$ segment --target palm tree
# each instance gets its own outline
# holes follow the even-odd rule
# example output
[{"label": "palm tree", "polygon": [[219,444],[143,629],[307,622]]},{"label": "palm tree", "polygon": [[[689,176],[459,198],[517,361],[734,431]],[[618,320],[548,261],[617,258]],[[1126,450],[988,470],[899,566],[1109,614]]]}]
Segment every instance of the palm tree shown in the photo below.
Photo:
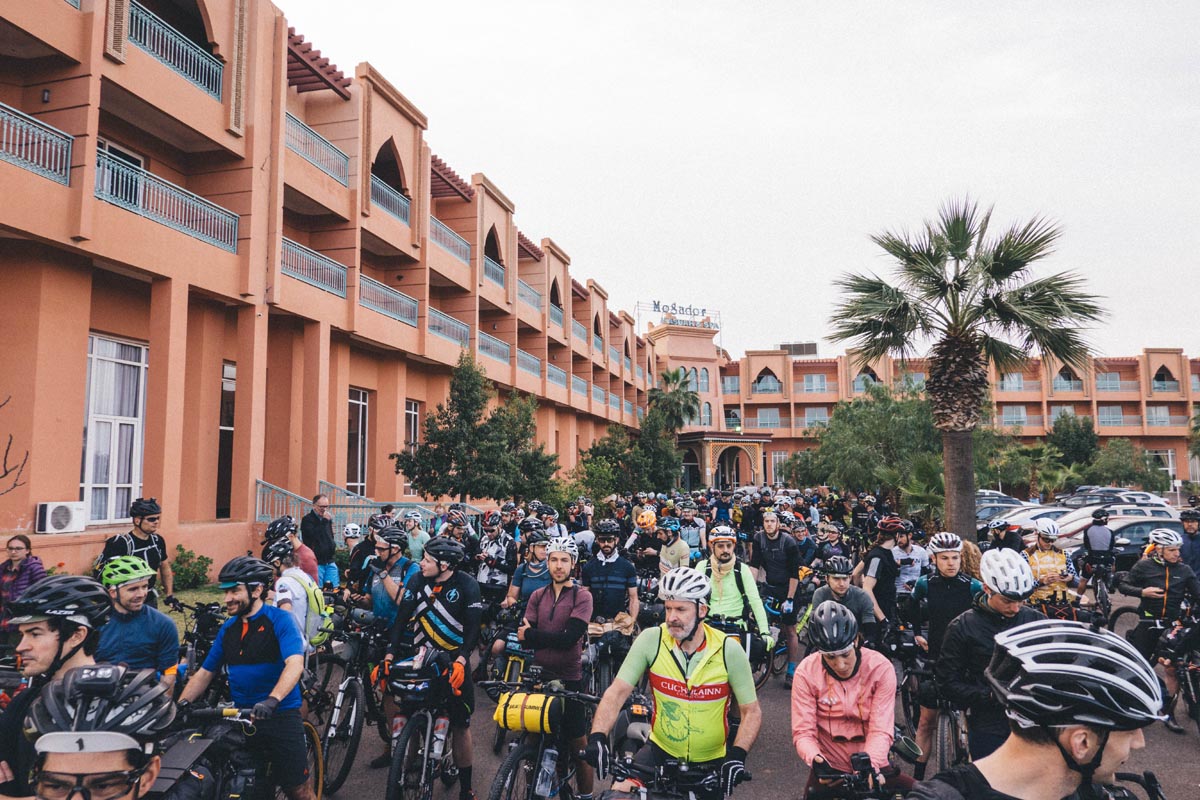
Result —
[{"label": "palm tree", "polygon": [[1013,226],[998,236],[988,236],[991,210],[981,212],[976,203],[966,198],[945,203],[936,222],[926,222],[922,231],[914,235],[888,232],[871,237],[896,263],[895,277],[889,281],[877,276],[845,275],[837,282],[845,295],[833,312],[833,341],[853,341],[862,364],[890,354],[902,360],[914,354],[918,346],[931,346],[925,391],[943,444],[948,526],[959,532],[974,530],[973,435],[987,397],[989,363],[1001,372],[1019,368],[1034,351],[1084,371],[1092,354],[1081,329],[1101,319],[1104,313],[1079,276],[1067,272],[1034,279],[1030,266],[1051,254],[1061,229],[1041,216]]},{"label": "palm tree", "polygon": [[668,370],[661,373],[658,386],[650,389],[648,393],[649,406],[659,409],[668,428],[675,433],[691,421],[699,418],[700,406],[699,394],[691,388],[687,370],[681,367],[674,370]]}]

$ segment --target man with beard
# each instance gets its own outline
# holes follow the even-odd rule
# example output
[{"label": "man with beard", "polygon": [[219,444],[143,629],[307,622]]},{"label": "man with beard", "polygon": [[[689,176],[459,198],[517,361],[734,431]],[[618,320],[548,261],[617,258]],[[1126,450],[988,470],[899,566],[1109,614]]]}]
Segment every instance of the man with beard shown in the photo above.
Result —
[{"label": "man with beard", "polygon": [[581,576],[582,584],[590,590],[593,598],[593,616],[613,621],[619,614],[626,613],[636,621],[639,610],[636,569],[632,563],[621,555],[617,548],[620,526],[615,520],[601,520],[594,525],[599,552],[583,566]]},{"label": "man with beard", "polygon": [[112,600],[113,613],[101,632],[97,658],[100,663],[122,664],[135,669],[154,669],[168,689],[174,686],[179,658],[179,635],[174,622],[165,614],[146,604],[152,582],[157,573],[144,561],[136,556],[119,556],[105,563],[100,580]]}]

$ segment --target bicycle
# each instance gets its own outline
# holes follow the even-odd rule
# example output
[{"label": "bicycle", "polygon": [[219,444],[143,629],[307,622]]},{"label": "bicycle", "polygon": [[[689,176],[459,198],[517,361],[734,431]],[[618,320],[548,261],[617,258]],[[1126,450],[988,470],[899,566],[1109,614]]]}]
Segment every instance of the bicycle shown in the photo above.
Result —
[{"label": "bicycle", "polygon": [[906,793],[902,790],[890,790],[875,783],[875,772],[870,757],[866,752],[851,754],[851,771],[842,771],[834,768],[826,763],[813,763],[812,770],[816,777],[830,783],[817,786],[806,794],[806,798],[825,800],[900,800]]},{"label": "bicycle", "polygon": [[601,696],[611,683],[615,674],[631,646],[631,639],[615,627],[613,622],[600,617],[589,625],[589,638],[583,652],[583,684],[586,691],[590,694]]},{"label": "bicycle", "polygon": [[1173,669],[1188,716],[1197,726],[1200,733],[1200,619],[1190,614],[1182,619],[1177,621],[1161,635],[1155,650],[1155,660],[1160,658],[1168,661]]},{"label": "bicycle", "polygon": [[[202,665],[227,617],[223,605],[215,602],[207,603],[187,604],[173,597],[163,600],[171,609],[188,616],[179,653],[180,658],[174,690],[175,700],[179,697],[187,680],[187,672]],[[211,706],[228,699],[227,675],[223,668],[220,673],[214,676],[204,699]]]},{"label": "bicycle", "polygon": [[[570,782],[575,775],[575,758],[562,759],[561,755],[576,755],[562,732],[562,724],[568,700],[578,701],[594,708],[600,701],[599,696],[558,688],[555,682],[543,682],[541,668],[531,667],[522,674],[518,682],[499,682],[508,695],[502,695],[496,714],[497,723],[522,735],[514,744],[499,769],[489,791],[489,800],[547,800],[551,798],[570,800],[574,795]],[[510,713],[506,700],[518,694],[520,704]],[[529,717],[529,710],[534,710],[534,718]]]},{"label": "bicycle", "polygon": [[[728,635],[737,638],[749,659],[756,689],[761,689],[773,673],[776,651],[767,652],[763,636],[743,627],[742,622],[735,618],[713,615],[703,620],[706,624]],[[783,649],[786,667],[786,656],[787,650],[785,641]],[[772,626],[772,634],[777,635],[780,631]]]},{"label": "bicycle", "polygon": [[[676,798],[683,800],[702,800],[720,796],[720,776],[718,767],[706,767],[675,759],[667,759],[661,764],[647,767],[636,762],[634,755],[630,754],[613,761],[613,782],[629,780],[636,781],[633,791],[608,790],[600,794],[600,800],[628,800],[632,796],[642,800],[665,797]],[[746,771],[743,779],[748,782],[752,780],[752,774]]]},{"label": "bicycle", "polygon": [[455,765],[447,706],[453,693],[447,678],[448,669],[442,665],[442,654],[431,653],[426,647],[420,647],[413,656],[394,663],[387,678],[387,687],[397,705],[398,711],[394,725],[400,730],[394,741],[384,800],[427,800],[431,799],[434,781],[439,779],[448,790],[458,780],[459,768]]},{"label": "bicycle", "polygon": [[[1154,772],[1145,770],[1142,774],[1119,772],[1114,776],[1119,783],[1131,783],[1141,788],[1146,794],[1148,800],[1166,800],[1160,784]],[[1114,785],[1109,787],[1113,800],[1138,800],[1137,795],[1128,788],[1123,786]]]},{"label": "bicycle", "polygon": [[[532,650],[527,648],[518,640],[516,631],[512,628],[523,612],[521,606],[515,606],[498,616],[499,623],[502,616],[511,623],[506,626],[504,636],[505,648],[498,665],[489,657],[488,679],[479,684],[493,701],[499,701],[500,691],[496,688],[498,684],[517,681],[526,668],[532,661],[534,654]],[[492,752],[498,756],[502,751],[507,740],[507,731],[497,723],[493,738]]]}]

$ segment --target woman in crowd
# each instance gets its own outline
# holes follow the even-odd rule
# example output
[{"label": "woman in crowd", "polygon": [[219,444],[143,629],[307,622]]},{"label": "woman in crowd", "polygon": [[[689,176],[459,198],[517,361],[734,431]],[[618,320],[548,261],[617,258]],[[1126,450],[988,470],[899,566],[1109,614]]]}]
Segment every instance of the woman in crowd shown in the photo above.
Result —
[{"label": "woman in crowd", "polygon": [[9,625],[8,621],[11,616],[10,606],[28,587],[45,577],[46,572],[40,558],[32,554],[31,540],[23,534],[18,534],[11,537],[7,543],[8,560],[0,564],[0,644],[15,644],[16,628]]}]

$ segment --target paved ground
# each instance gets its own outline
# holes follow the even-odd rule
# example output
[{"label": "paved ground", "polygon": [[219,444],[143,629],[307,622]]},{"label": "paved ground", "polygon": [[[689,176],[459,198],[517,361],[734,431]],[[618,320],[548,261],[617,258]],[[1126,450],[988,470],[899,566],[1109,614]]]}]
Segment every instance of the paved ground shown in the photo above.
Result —
[{"label": "paved ground", "polygon": [[[789,696],[781,681],[775,678],[760,694],[764,709],[763,731],[750,756],[748,766],[754,777],[753,782],[740,787],[736,796],[744,798],[771,798],[775,800],[791,800],[799,797],[807,777],[807,768],[802,765],[791,746]],[[1145,750],[1135,752],[1125,768],[1130,771],[1152,770],[1156,772],[1169,800],[1191,800],[1200,796],[1200,735],[1192,724],[1185,735],[1172,734],[1159,724],[1147,730]],[[347,783],[334,797],[343,798],[380,798],[387,770],[368,770],[366,764],[380,749],[378,738],[365,735],[355,769]],[[477,747],[474,784],[477,794],[483,799],[499,764],[485,744]],[[490,734],[493,705],[480,691],[473,723],[481,733]],[[448,795],[439,784],[434,791],[434,800],[457,800],[457,787]]]}]

